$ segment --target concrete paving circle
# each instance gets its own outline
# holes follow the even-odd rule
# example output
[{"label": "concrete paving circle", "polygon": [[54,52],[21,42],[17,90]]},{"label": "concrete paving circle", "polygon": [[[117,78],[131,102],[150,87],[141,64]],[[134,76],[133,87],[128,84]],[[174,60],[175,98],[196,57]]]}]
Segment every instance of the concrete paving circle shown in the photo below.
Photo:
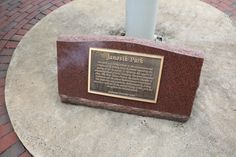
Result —
[{"label": "concrete paving circle", "polygon": [[111,0],[91,1],[76,0],[58,9],[42,20],[22,39],[15,52],[8,71],[6,83],[6,105],[15,130],[27,149],[35,156],[53,156],[92,156],[104,157],[137,156],[146,156],[150,157],[161,156],[169,157],[178,156],[188,157],[209,156],[235,156],[236,144],[236,73],[236,30],[227,16],[210,6],[196,0],[182,0],[180,4],[179,0],[159,0],[159,6],[157,32],[164,36],[164,43],[205,51],[205,59],[200,84],[194,104],[193,112],[189,121],[185,124],[170,121],[131,115],[81,106],[65,105],[60,102],[57,90],[56,45],[57,36],[62,34],[71,35],[89,35],[109,34],[117,32],[124,27],[125,13],[125,0]]}]

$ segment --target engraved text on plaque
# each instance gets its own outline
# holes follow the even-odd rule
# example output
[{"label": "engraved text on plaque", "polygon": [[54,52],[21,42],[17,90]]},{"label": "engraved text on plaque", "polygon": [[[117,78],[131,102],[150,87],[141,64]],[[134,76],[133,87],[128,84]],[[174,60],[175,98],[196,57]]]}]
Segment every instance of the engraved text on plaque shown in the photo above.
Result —
[{"label": "engraved text on plaque", "polygon": [[89,54],[88,91],[90,93],[113,97],[133,100],[154,103],[156,103],[158,95],[158,91],[160,84],[161,75],[164,57],[163,56],[153,55],[148,54],[125,51],[106,49],[90,48]]}]

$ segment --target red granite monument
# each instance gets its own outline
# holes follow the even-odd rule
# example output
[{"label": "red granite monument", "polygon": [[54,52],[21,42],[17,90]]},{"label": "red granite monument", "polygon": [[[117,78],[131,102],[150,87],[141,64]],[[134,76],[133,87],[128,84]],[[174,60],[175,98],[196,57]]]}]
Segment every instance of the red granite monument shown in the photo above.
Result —
[{"label": "red granite monument", "polygon": [[145,116],[155,117],[184,122],[188,120],[190,116],[194,100],[199,83],[200,74],[203,63],[203,53],[184,49],[175,48],[162,44],[157,44],[153,42],[137,39],[124,37],[108,36],[82,36],[78,37],[72,36],[62,36],[58,38],[57,45],[58,79],[58,86],[60,98],[63,102],[99,108]]}]

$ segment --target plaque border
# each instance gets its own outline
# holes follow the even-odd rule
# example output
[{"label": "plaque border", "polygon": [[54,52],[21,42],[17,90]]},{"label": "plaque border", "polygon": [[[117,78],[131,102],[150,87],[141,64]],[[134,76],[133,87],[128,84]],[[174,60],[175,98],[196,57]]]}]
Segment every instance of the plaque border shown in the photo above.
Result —
[{"label": "plaque border", "polygon": [[[164,61],[164,56],[149,54],[139,53],[131,51],[127,51],[114,49],[98,48],[96,48],[90,47],[89,49],[88,66],[88,93],[95,94],[99,95],[112,97],[116,98],[120,98],[125,99],[139,101],[141,102],[156,103],[157,101],[158,96],[159,92],[160,83],[162,74],[163,65]],[[110,94],[102,92],[98,92],[90,89],[91,79],[91,56],[92,50],[107,52],[114,53],[130,55],[137,56],[152,58],[157,58],[161,60],[160,65],[160,69],[159,75],[157,81],[157,87],[155,92],[156,92],[155,98],[154,100],[138,98],[126,96],[117,95],[113,94]]]}]

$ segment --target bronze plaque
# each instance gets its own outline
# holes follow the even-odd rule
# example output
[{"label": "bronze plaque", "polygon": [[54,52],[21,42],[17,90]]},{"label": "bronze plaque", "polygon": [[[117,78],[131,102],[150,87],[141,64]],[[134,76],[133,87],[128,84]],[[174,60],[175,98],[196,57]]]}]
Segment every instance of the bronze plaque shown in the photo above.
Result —
[{"label": "bronze plaque", "polygon": [[88,92],[90,93],[107,96],[138,101],[153,103],[157,102],[158,93],[161,77],[162,69],[164,58],[163,56],[153,55],[141,53],[137,53],[128,51],[124,51],[109,49],[94,48],[90,48],[89,52],[88,83]]}]

